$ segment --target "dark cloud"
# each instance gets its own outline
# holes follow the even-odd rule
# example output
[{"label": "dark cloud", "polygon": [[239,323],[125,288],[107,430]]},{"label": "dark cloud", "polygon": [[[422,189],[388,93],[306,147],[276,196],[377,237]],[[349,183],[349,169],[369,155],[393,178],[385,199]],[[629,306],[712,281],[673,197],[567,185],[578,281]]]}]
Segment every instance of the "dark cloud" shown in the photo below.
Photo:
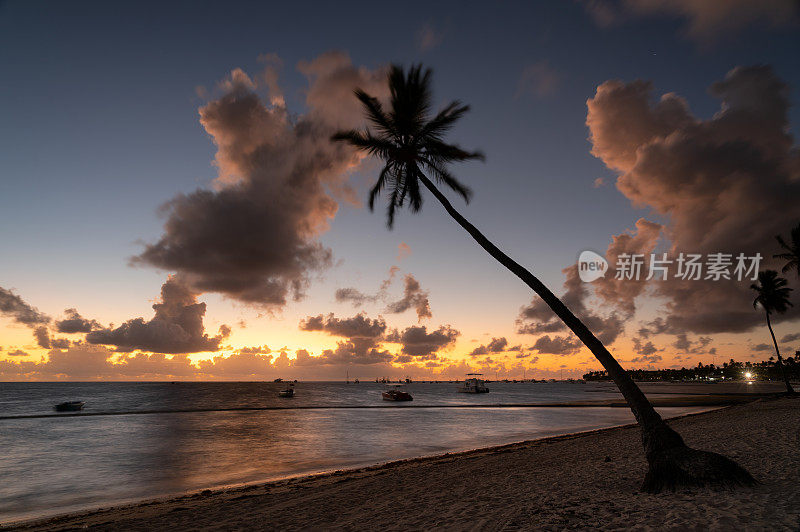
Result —
[{"label": "dark cloud", "polygon": [[49,331],[46,326],[37,326],[33,331],[34,337],[40,347],[47,349],[51,349],[51,341]]},{"label": "dark cloud", "polygon": [[[562,270],[566,275],[565,285],[566,291],[560,298],[576,316],[580,318],[593,333],[607,346],[612,344],[623,330],[624,326],[624,319],[616,312],[611,312],[605,316],[599,315],[591,309],[586,302],[590,295],[588,284],[581,281],[578,274],[577,266],[573,265]],[[552,333],[566,331],[567,327],[553,312],[541,298],[534,296],[532,303],[521,309],[517,322],[517,332],[521,334],[529,334]]]},{"label": "dark cloud", "polygon": [[335,297],[336,302],[340,303],[347,302],[352,303],[354,307],[359,307],[367,303],[373,303],[380,298],[376,295],[367,295],[355,288],[349,287],[347,288],[341,288],[336,290]]},{"label": "dark cloud", "polygon": [[[410,273],[404,276],[404,289],[403,296],[398,300],[389,302],[385,310],[388,313],[398,314],[413,308],[416,312],[419,322],[423,319],[432,317],[429,300],[429,294]],[[354,307],[359,307],[365,304],[387,299],[387,291],[399,270],[398,266],[392,266],[389,271],[389,276],[382,282],[377,294],[365,294],[356,288],[350,287],[337,289],[335,293],[335,300],[340,303],[347,302],[352,303]]]},{"label": "dark cloud", "polygon": [[18,349],[17,350],[11,351],[6,353],[7,356],[16,357],[21,357],[30,355],[26,352]]},{"label": "dark cloud", "polygon": [[793,342],[799,340],[800,340],[800,333],[789,333],[791,334],[784,335],[780,340],[781,343],[786,343]]},{"label": "dark cloud", "polygon": [[774,349],[774,347],[770,345],[765,343],[755,345],[752,349],[755,351],[761,352],[764,351],[770,351]]},{"label": "dark cloud", "polygon": [[84,318],[73,307],[64,311],[66,318],[55,322],[55,327],[58,332],[70,334],[79,333],[87,333],[92,331],[93,329],[102,327],[97,321]]},{"label": "dark cloud", "polygon": [[308,317],[300,322],[299,329],[306,331],[318,331],[325,332],[331,335],[336,336],[352,338],[356,337],[365,338],[381,338],[387,327],[385,322],[382,318],[374,319],[369,318],[363,313],[358,314],[350,318],[341,319],[336,317],[331,313],[326,316],[320,315],[312,317]]},{"label": "dark cloud", "polygon": [[639,363],[645,363],[652,364],[658,362],[662,360],[662,356],[655,354],[648,355],[643,355],[639,357],[634,357],[630,362]]},{"label": "dark cloud", "polygon": [[564,355],[569,355],[577,353],[580,349],[582,345],[578,340],[567,336],[556,336],[544,335],[536,340],[532,348],[541,354]]},{"label": "dark cloud", "polygon": [[644,342],[643,344],[639,338],[633,338],[634,347],[634,351],[638,354],[647,356],[652,355],[658,351],[654,344],[650,341]]},{"label": "dark cloud", "polygon": [[31,306],[20,297],[9,290],[0,287],[0,314],[10,317],[17,322],[30,327],[49,323],[51,318]]},{"label": "dark cloud", "polygon": [[153,305],[155,316],[149,321],[139,318],[129,320],[114,330],[109,328],[94,330],[86,335],[87,342],[94,344],[114,345],[121,352],[137,350],[172,354],[217,351],[229,328],[221,328],[221,334],[210,338],[205,332],[203,320],[206,310],[206,304],[197,302],[196,295],[179,276],[171,276],[163,285],[161,291],[161,302]]},{"label": "dark cloud", "polygon": [[460,332],[447,325],[428,332],[426,326],[412,326],[405,329],[402,332],[394,331],[386,337],[386,341],[394,343],[402,344],[401,351],[403,354],[424,359],[429,358],[434,358],[437,352],[449,347],[454,344]]},{"label": "dark cloud", "polygon": [[[494,338],[494,336],[488,344],[479,346],[472,351],[468,356],[474,357],[496,353],[499,353],[505,351],[508,344],[506,337]],[[520,350],[521,346],[515,346],[509,350]]]},{"label": "dark cloud", "polygon": [[[592,153],[620,174],[616,186],[636,207],[648,207],[667,220],[662,233],[670,243],[668,258],[676,259],[680,253],[748,255],[759,253],[764,257],[761,268],[768,266],[775,248],[774,236],[796,225],[796,203],[800,193],[800,155],[790,134],[788,88],[768,66],[736,67],[722,81],[712,85],[711,93],[722,100],[720,111],[706,121],[693,116],[686,101],[672,93],[654,101],[650,82],[607,81],[598,87],[596,95],[588,101],[587,124],[591,131]],[[750,280],[684,280],[672,277],[651,282],[655,295],[666,300],[663,329],[672,334],[692,332],[701,334],[744,331],[761,324],[762,316],[751,308]],[[638,291],[605,293],[599,290],[598,294],[614,305],[631,307]],[[798,308],[778,319],[790,320],[800,315]]]},{"label": "dark cloud", "polygon": [[215,187],[178,195],[161,207],[166,219],[163,235],[157,242],[148,245],[132,262],[179,272],[194,292],[217,292],[234,299],[267,307],[281,307],[291,298],[302,299],[312,272],[323,270],[331,264],[333,254],[317,240],[337,212],[339,198],[353,200],[352,191],[346,183],[348,172],[360,160],[353,150],[339,143],[330,143],[330,136],[336,129],[359,126],[362,115],[352,91],[357,87],[381,95],[387,92],[383,73],[354,67],[344,53],[328,53],[298,67],[310,80],[306,96],[307,114],[291,115],[275,92],[274,78],[267,85],[273,95],[272,103],[265,106],[256,92],[256,84],[242,70],[235,70],[221,86],[226,94],[200,108],[200,121],[217,146],[216,164],[220,171]]},{"label": "dark cloud", "polygon": [[407,274],[404,279],[404,296],[399,300],[389,303],[387,307],[387,312],[392,313],[401,313],[411,308],[415,310],[419,321],[432,317],[429,301],[428,292],[422,289],[420,283],[411,274]]},{"label": "dark cloud", "polygon": [[321,356],[317,358],[317,363],[325,365],[341,365],[354,364],[369,365],[391,362],[395,357],[386,350],[377,348],[367,339],[352,338],[346,341],[339,342],[336,349],[332,350],[324,350]]},{"label": "dark cloud", "polygon": [[387,328],[385,321],[381,318],[371,319],[362,313],[350,318],[339,319],[332,314],[309,317],[299,323],[299,329],[306,331],[320,331],[335,336],[347,338],[337,343],[337,348],[333,350],[326,350],[318,357],[304,356],[302,360],[298,360],[299,365],[363,364],[372,364],[388,362],[394,357],[387,351],[379,348]]}]

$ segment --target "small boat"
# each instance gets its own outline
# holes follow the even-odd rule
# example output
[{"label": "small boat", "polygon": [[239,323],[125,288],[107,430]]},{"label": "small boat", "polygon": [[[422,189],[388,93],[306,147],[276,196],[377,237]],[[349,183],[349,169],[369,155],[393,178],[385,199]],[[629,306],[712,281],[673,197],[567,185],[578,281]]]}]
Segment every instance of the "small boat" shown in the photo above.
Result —
[{"label": "small boat", "polygon": [[86,403],[82,401],[70,401],[68,402],[64,402],[54,405],[54,409],[60,412],[79,411],[83,409]]},{"label": "small boat", "polygon": [[290,384],[288,388],[285,389],[278,392],[278,396],[284,398],[293,398],[294,396],[294,384]]},{"label": "small boat", "polygon": [[382,396],[383,400],[388,401],[412,401],[413,397],[409,393],[402,389],[402,385],[395,385],[389,389],[382,392]]},{"label": "small boat", "polygon": [[484,393],[488,393],[489,389],[486,387],[483,379],[477,378],[483,374],[477,373],[469,373],[462,386],[457,391],[461,393],[471,393],[475,394]]}]

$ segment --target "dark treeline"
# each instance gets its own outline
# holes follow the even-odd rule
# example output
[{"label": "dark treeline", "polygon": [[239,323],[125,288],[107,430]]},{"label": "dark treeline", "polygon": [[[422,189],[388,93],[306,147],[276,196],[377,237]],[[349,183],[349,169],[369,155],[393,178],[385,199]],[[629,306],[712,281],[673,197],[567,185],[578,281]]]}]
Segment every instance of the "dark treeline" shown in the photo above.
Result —
[{"label": "dark treeline", "polygon": [[[773,356],[767,360],[759,362],[739,362],[732,359],[719,366],[712,364],[705,365],[699,362],[697,366],[689,368],[648,370],[644,369],[627,370],[634,380],[641,381],[702,381],[755,380],[769,380],[782,381],[781,371]],[[784,363],[787,375],[791,380],[800,380],[800,351],[796,351],[793,357],[784,358]],[[586,381],[599,381],[610,380],[605,371],[593,371],[582,375]]]}]

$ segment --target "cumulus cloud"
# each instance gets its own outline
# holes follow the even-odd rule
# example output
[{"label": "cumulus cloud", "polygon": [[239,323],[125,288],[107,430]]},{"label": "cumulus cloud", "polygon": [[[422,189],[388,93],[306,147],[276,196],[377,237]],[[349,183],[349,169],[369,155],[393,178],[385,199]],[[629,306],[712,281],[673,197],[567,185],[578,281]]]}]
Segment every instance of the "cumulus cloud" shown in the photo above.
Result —
[{"label": "cumulus cloud", "polygon": [[412,326],[405,329],[402,332],[394,331],[386,337],[386,341],[394,343],[402,344],[401,352],[406,355],[423,359],[436,358],[436,353],[453,345],[460,334],[460,332],[452,328],[447,324],[429,332],[425,326]]},{"label": "cumulus cloud", "polygon": [[652,355],[658,351],[654,344],[650,340],[644,343],[638,338],[633,338],[634,347],[634,351],[638,354],[647,356]]},{"label": "cumulus cloud", "polygon": [[0,314],[11,318],[18,323],[31,327],[49,323],[51,318],[36,309],[26,302],[19,296],[8,290],[0,287]]},{"label": "cumulus cloud", "polygon": [[429,300],[429,293],[421,288],[420,283],[411,274],[407,274],[404,279],[404,294],[402,298],[396,301],[388,303],[387,312],[392,313],[401,313],[411,308],[415,310],[419,321],[432,316]]},{"label": "cumulus cloud", "polygon": [[107,328],[94,330],[86,335],[86,341],[93,344],[113,345],[119,351],[141,350],[156,353],[167,353],[171,354],[216,351],[220,349],[220,343],[231,330],[227,327],[221,327],[219,336],[210,337],[205,332],[203,320],[206,310],[206,304],[197,302],[197,296],[184,281],[182,277],[172,275],[161,288],[161,301],[153,305],[155,316],[147,322],[142,318],[131,319],[115,329]]},{"label": "cumulus cloud", "polygon": [[306,96],[307,113],[299,116],[290,113],[278,98],[265,105],[256,92],[259,83],[240,70],[235,70],[221,85],[224,95],[200,108],[200,121],[217,146],[215,162],[220,172],[213,189],[201,189],[177,196],[161,207],[166,219],[162,236],[131,261],[136,264],[144,264],[179,273],[194,293],[217,292],[236,300],[278,309],[292,299],[302,299],[312,272],[322,271],[332,263],[332,252],[317,241],[337,212],[339,200],[354,201],[353,190],[347,185],[348,171],[358,163],[360,156],[344,145],[330,142],[330,135],[338,129],[357,127],[363,119],[352,91],[357,87],[380,96],[387,92],[383,73],[353,66],[348,56],[341,53],[327,53],[312,61],[302,63],[297,67],[310,80]]},{"label": "cumulus cloud", "polygon": [[[668,256],[673,259],[683,252],[707,255],[713,253],[752,256],[759,252],[768,263],[774,248],[774,236],[796,224],[796,198],[800,196],[800,155],[789,132],[787,87],[768,66],[737,67],[712,86],[711,93],[723,101],[720,110],[706,121],[692,116],[686,101],[672,93],[653,101],[651,83],[642,81],[631,82],[609,81],[600,85],[595,96],[587,102],[592,153],[618,172],[617,187],[636,207],[647,207],[668,220],[662,232],[670,243]],[[653,283],[654,294],[665,299],[667,315],[663,323],[666,333],[694,332],[698,333],[741,332],[761,323],[761,317],[750,308],[749,282],[730,280],[681,280],[673,276]],[[632,305],[637,290],[627,291],[597,292],[612,303]],[[794,319],[798,313],[796,309],[781,318]]]},{"label": "cumulus cloud", "polygon": [[[624,317],[616,312],[610,312],[604,316],[593,311],[587,304],[587,299],[591,296],[587,283],[583,283],[580,279],[576,264],[561,270],[567,276],[564,285],[566,289],[560,299],[567,305],[606,346],[611,345],[622,332],[624,327]],[[536,334],[562,332],[567,330],[566,325],[559,319],[541,298],[534,296],[531,304],[522,308],[517,321],[517,332],[521,334]]]},{"label": "cumulus cloud", "polygon": [[306,318],[300,322],[299,326],[300,330],[307,331],[321,331],[335,336],[346,337],[353,337],[376,338],[381,337],[387,328],[386,323],[382,318],[372,319],[365,314],[361,313],[349,318],[338,318],[331,313],[326,316],[322,315],[312,316]]},{"label": "cumulus cloud", "polygon": [[469,356],[474,357],[491,354],[504,352],[509,343],[505,337],[494,338],[494,336],[488,344],[479,346],[469,353]]},{"label": "cumulus cloud", "polygon": [[569,336],[556,336],[544,335],[537,339],[532,348],[541,354],[564,355],[571,355],[577,353],[580,349],[582,345],[577,339]]},{"label": "cumulus cloud", "polygon": [[372,319],[361,313],[349,318],[338,318],[331,314],[308,317],[300,322],[299,329],[306,331],[320,331],[330,335],[346,338],[337,343],[337,348],[333,350],[326,350],[318,357],[305,356],[296,363],[304,365],[351,364],[373,364],[391,361],[395,357],[387,351],[379,348],[387,328],[385,321],[381,318]]},{"label": "cumulus cloud", "polygon": [[73,308],[65,309],[64,313],[66,316],[64,319],[55,321],[55,327],[58,332],[70,334],[91,332],[93,329],[102,327],[97,321],[84,318]]}]

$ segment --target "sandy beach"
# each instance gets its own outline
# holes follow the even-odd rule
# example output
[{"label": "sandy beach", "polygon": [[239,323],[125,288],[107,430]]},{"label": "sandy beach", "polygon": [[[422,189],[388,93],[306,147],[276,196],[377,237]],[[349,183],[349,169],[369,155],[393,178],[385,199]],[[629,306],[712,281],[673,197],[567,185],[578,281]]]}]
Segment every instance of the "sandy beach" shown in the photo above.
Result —
[{"label": "sandy beach", "polygon": [[431,528],[485,530],[592,528],[648,530],[653,529],[710,530],[797,530],[800,525],[800,399],[765,399],[756,402],[674,419],[671,423],[693,447],[721,452],[745,466],[761,483],[755,488],[732,491],[695,490],[674,494],[648,495],[637,492],[646,469],[636,426],[627,426],[434,457],[406,460],[359,469],[211,491],[31,522],[17,527],[24,530],[55,530],[81,528],[114,530],[191,529],[224,530],[248,528],[346,530],[376,528],[399,530]]}]

